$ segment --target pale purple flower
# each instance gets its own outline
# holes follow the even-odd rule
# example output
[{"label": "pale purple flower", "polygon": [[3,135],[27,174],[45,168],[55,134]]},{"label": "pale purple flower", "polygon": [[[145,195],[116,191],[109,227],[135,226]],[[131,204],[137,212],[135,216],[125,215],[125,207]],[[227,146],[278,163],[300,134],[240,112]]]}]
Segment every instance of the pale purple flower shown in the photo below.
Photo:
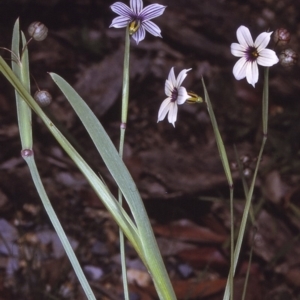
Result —
[{"label": "pale purple flower", "polygon": [[130,24],[134,30],[131,32],[133,38],[137,44],[145,38],[145,31],[147,31],[152,35],[161,37],[161,31],[159,27],[150,20],[159,16],[162,15],[166,7],[162,5],[158,4],[152,4],[144,8],[143,7],[143,0],[130,0],[130,7],[129,7],[123,3],[119,2],[114,3],[111,7],[112,10],[120,16],[115,18],[114,18],[110,27],[121,28],[128,26]]},{"label": "pale purple flower", "polygon": [[185,88],[181,86],[182,83],[188,74],[186,73],[192,69],[185,69],[181,71],[176,80],[174,72],[174,67],[172,67],[169,73],[168,78],[165,83],[165,93],[168,97],[163,101],[160,107],[158,114],[158,122],[164,119],[168,112],[168,120],[170,124],[171,122],[175,128],[175,123],[177,119],[178,104],[179,105],[183,104],[189,96]]},{"label": "pale purple flower", "polygon": [[262,66],[268,67],[272,66],[278,62],[279,60],[274,51],[266,48],[270,40],[271,32],[264,32],[259,35],[253,43],[253,40],[251,34],[248,28],[244,26],[240,26],[237,30],[237,38],[239,43],[231,43],[231,52],[234,56],[241,57],[235,65],[233,69],[233,73],[236,79],[240,80],[246,77],[248,83],[253,85],[254,88],[256,83],[257,83],[259,75],[258,68],[258,64]]}]

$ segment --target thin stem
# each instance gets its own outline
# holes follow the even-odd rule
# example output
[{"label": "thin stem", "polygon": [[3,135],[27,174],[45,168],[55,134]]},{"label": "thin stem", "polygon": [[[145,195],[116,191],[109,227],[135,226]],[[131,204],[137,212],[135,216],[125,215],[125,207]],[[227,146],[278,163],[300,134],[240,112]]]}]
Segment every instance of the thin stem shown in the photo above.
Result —
[{"label": "thin stem", "polygon": [[[123,153],[125,137],[126,126],[128,113],[129,86],[129,69],[130,47],[130,41],[129,28],[127,25],[125,40],[124,66],[123,69],[123,77],[122,100],[122,109],[121,118],[120,133],[119,154],[122,159],[123,157]],[[125,241],[123,231],[119,228],[120,248],[122,274],[124,294],[124,299],[129,300],[129,296],[127,274],[126,262],[125,247]],[[118,191],[118,200],[121,206],[123,201],[122,197],[122,193],[120,189]]]},{"label": "thin stem", "polygon": [[234,231],[234,217],[233,198],[233,190],[234,192],[233,186],[230,186],[230,214],[231,226],[230,231],[231,229],[230,248],[230,271],[229,276],[230,288],[231,292],[230,295],[230,299],[233,300],[233,284],[234,274],[233,270],[234,260],[234,238],[235,240]]},{"label": "thin stem", "polygon": [[268,126],[268,116],[269,98],[269,68],[265,68],[264,73],[264,84],[263,95],[262,112],[262,116],[263,132],[264,136],[267,136]]},{"label": "thin stem", "polygon": [[[241,248],[242,243],[246,228],[249,213],[251,205],[251,201],[253,196],[254,188],[262,156],[267,139],[268,117],[269,92],[269,71],[266,67],[264,74],[264,84],[262,102],[262,109],[263,137],[261,146],[257,160],[256,165],[250,187],[246,198],[246,202],[242,218],[239,232],[234,253],[234,261],[232,273],[234,275],[238,260]],[[230,284],[227,283],[224,295],[223,300],[226,300],[230,298]]]},{"label": "thin stem", "polygon": [[252,242],[249,258],[247,270],[246,275],[244,287],[242,296],[242,300],[245,300],[247,288],[248,282],[249,280],[250,268],[252,261],[253,252],[255,240],[256,233],[257,229],[255,228],[254,227],[255,231],[253,234]]}]

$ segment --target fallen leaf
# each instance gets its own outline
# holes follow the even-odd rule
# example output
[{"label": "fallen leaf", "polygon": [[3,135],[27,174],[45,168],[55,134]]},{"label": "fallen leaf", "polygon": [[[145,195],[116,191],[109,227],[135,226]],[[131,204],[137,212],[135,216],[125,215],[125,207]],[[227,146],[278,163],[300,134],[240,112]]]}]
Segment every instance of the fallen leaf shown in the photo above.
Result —
[{"label": "fallen leaf", "polygon": [[215,233],[208,228],[199,226],[188,220],[184,219],[167,225],[154,225],[153,228],[155,233],[168,238],[173,238],[177,240],[184,241],[200,242],[215,243],[221,244],[226,240],[226,236]]}]

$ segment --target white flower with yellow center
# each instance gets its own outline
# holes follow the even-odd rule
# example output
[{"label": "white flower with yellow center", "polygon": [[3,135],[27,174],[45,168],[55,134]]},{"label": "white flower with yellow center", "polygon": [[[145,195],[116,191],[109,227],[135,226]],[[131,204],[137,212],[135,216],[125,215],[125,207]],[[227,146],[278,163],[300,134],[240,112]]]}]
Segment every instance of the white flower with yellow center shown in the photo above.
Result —
[{"label": "white flower with yellow center", "polygon": [[253,85],[254,88],[258,80],[259,74],[258,69],[258,65],[268,67],[272,66],[278,62],[279,60],[274,51],[266,48],[270,40],[271,32],[264,32],[259,35],[253,43],[253,40],[251,34],[248,28],[244,26],[240,26],[237,30],[237,38],[239,43],[231,43],[231,53],[235,56],[240,58],[235,65],[233,69],[233,73],[236,79],[240,80],[246,77],[248,83]]}]

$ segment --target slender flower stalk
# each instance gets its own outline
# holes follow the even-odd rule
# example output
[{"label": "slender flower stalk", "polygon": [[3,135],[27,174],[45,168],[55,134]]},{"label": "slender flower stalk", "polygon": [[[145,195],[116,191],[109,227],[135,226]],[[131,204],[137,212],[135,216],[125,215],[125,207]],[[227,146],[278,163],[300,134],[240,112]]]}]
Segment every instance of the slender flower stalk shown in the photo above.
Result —
[{"label": "slender flower stalk", "polygon": [[144,8],[143,7],[143,0],[130,0],[130,7],[121,2],[117,2],[110,6],[112,10],[120,16],[115,18],[114,18],[110,26],[116,28],[121,28],[129,26],[129,33],[133,38],[137,44],[145,38],[146,31],[155,36],[161,37],[161,31],[159,27],[150,20],[159,16],[162,15],[166,7],[162,5],[158,4],[152,4]]},{"label": "slender flower stalk", "polygon": [[182,104],[190,97],[185,88],[181,86],[182,83],[188,74],[186,73],[192,69],[185,69],[181,71],[176,80],[174,72],[174,67],[172,67],[169,73],[168,78],[165,83],[165,93],[168,97],[163,101],[160,107],[158,114],[158,122],[164,119],[168,112],[168,120],[175,128],[175,123],[177,119],[178,105]]},{"label": "slender flower stalk", "polygon": [[251,34],[248,28],[244,26],[240,26],[237,30],[237,38],[239,43],[231,43],[231,53],[235,56],[240,58],[235,65],[233,69],[233,73],[236,79],[240,80],[246,77],[248,83],[253,85],[254,88],[258,80],[259,74],[258,69],[258,65],[268,67],[272,66],[277,63],[279,60],[274,51],[266,48],[270,40],[271,32],[264,32],[259,35],[253,43],[253,40]]}]

